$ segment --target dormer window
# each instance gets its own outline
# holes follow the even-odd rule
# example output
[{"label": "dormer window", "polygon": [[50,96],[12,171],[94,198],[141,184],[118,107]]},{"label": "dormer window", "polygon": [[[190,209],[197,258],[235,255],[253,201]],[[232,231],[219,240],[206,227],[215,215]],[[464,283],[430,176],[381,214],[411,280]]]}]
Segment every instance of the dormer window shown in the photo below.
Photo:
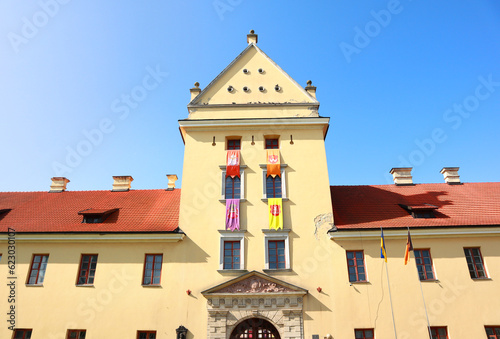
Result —
[{"label": "dormer window", "polygon": [[10,213],[11,209],[0,209],[0,220],[2,220],[8,213],[9,211]]},{"label": "dormer window", "polygon": [[103,217],[100,215],[84,215],[82,223],[102,223],[103,221]]},{"label": "dormer window", "polygon": [[418,211],[413,211],[412,214],[413,218],[435,218],[434,211],[432,210],[420,210]]},{"label": "dormer window", "polygon": [[429,204],[417,205],[404,205],[400,204],[400,206],[406,210],[413,218],[434,218],[436,217],[435,212],[438,208],[437,206]]},{"label": "dormer window", "polygon": [[114,208],[116,209],[89,209],[78,212],[79,215],[83,215],[83,218],[82,223],[92,224],[95,223],[102,223],[113,213],[119,209]]}]

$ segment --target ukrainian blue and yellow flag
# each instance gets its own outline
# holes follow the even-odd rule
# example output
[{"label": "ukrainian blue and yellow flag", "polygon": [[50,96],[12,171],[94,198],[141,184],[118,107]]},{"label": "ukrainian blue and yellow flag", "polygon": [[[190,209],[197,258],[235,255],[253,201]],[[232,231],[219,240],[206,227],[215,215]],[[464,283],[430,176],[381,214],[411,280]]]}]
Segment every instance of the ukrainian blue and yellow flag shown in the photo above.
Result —
[{"label": "ukrainian blue and yellow flag", "polygon": [[386,252],[385,243],[383,232],[383,230],[381,227],[381,258],[383,258],[387,263],[387,256]]}]

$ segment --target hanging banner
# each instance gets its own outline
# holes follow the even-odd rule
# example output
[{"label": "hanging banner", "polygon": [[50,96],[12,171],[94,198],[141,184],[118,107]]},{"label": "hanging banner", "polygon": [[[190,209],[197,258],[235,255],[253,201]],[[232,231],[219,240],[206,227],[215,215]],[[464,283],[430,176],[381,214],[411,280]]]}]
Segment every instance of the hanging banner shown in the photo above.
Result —
[{"label": "hanging banner", "polygon": [[239,216],[239,206],[240,200],[238,199],[226,199],[226,230],[230,230],[233,231],[238,230],[240,229]]},{"label": "hanging banner", "polygon": [[269,214],[269,228],[277,230],[278,229],[283,229],[283,215],[282,202],[282,198],[268,198]]},{"label": "hanging banner", "polygon": [[231,176],[233,179],[235,176],[240,177],[240,150],[227,150],[226,169],[226,177]]},{"label": "hanging banner", "polygon": [[270,176],[275,177],[276,175],[281,177],[280,160],[280,156],[279,149],[268,149],[267,152],[267,176],[272,175]]}]

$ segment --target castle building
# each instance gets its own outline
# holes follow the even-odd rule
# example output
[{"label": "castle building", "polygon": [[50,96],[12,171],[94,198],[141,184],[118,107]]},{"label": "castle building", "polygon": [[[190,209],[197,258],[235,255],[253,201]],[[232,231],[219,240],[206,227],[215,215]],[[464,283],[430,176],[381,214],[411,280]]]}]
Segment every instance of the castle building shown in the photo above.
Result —
[{"label": "castle building", "polygon": [[258,36],[252,31],[247,36],[247,47],[203,90],[197,82],[191,91],[187,118],[178,121],[185,147],[181,189],[175,187],[177,175],[168,175],[168,187],[154,190],[133,190],[131,176],[114,176],[112,189],[103,191],[68,191],[68,178],[54,177],[48,192],[0,192],[0,295],[0,308],[6,320],[0,330],[0,338],[27,339],[57,339],[128,338],[146,339],[189,338],[232,339],[243,338],[393,338],[500,338],[500,283],[500,183],[461,183],[457,168],[443,167],[444,183],[414,184],[410,168],[393,168],[394,185],[369,186],[330,186],[325,148],[330,119],[319,114],[319,103],[311,81],[303,88],[257,46]]}]

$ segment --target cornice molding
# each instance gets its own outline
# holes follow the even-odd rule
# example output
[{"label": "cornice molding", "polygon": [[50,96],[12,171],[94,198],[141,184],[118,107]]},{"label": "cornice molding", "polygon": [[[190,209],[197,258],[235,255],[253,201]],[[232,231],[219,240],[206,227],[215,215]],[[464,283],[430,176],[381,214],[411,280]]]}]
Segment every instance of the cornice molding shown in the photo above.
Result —
[{"label": "cornice molding", "polygon": [[[186,234],[182,233],[162,233],[158,234],[140,233],[113,234],[111,233],[93,233],[89,234],[71,233],[58,234],[44,233],[32,233],[28,234],[22,233],[15,233],[15,242],[83,242],[177,242],[183,240]],[[8,234],[0,234],[0,242],[8,242]]]},{"label": "cornice molding", "polygon": [[283,125],[328,125],[330,118],[324,117],[316,117],[312,118],[306,117],[299,117],[297,118],[266,118],[244,119],[206,119],[179,120],[179,126],[182,128],[205,127],[219,127],[256,126]]},{"label": "cornice molding", "polygon": [[[411,237],[414,238],[439,238],[462,237],[500,236],[500,227],[468,227],[460,228],[454,227],[452,228],[434,228],[410,229]],[[380,229],[374,230],[339,230],[334,232],[328,231],[331,240],[359,240],[360,238],[368,240],[380,240],[381,233]],[[384,239],[407,239],[408,230],[404,228],[396,230],[392,229],[384,229]]]},{"label": "cornice molding", "polygon": [[223,104],[189,104],[187,109],[196,108],[219,108],[228,107],[233,108],[238,107],[263,107],[282,106],[286,106],[291,107],[295,106],[300,107],[313,107],[318,109],[320,105],[318,103],[290,102],[284,103],[245,103]]}]

